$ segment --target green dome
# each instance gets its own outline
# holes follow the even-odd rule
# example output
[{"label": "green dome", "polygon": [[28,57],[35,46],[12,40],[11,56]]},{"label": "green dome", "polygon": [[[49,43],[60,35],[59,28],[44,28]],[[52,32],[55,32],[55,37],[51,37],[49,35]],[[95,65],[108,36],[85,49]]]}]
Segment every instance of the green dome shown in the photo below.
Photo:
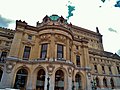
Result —
[{"label": "green dome", "polygon": [[50,19],[54,21],[58,20],[59,16],[57,15],[52,15],[51,14]]}]

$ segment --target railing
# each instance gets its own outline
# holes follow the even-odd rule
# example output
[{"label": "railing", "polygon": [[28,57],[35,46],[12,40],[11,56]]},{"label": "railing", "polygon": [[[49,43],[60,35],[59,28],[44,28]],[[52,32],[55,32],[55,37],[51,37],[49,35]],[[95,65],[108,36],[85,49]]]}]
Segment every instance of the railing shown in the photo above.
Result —
[{"label": "railing", "polygon": [[15,61],[26,62],[32,63],[43,62],[58,62],[72,64],[73,66],[74,63],[73,62],[69,60],[65,60],[64,58],[60,59],[62,58],[54,59],[56,58],[40,58],[29,60],[25,60],[14,57],[7,57],[7,60]]}]

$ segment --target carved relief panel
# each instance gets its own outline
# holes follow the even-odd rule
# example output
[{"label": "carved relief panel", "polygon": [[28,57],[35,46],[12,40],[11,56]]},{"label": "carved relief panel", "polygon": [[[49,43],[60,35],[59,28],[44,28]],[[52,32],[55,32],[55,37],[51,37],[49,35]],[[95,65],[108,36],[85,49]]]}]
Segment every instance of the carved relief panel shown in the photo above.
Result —
[{"label": "carved relief panel", "polygon": [[46,41],[50,42],[50,39],[51,35],[49,34],[43,34],[45,35],[40,35],[39,40],[40,38],[40,42],[42,42]]},{"label": "carved relief panel", "polygon": [[55,37],[55,42],[60,42],[66,44],[66,37],[65,36],[56,34]]}]

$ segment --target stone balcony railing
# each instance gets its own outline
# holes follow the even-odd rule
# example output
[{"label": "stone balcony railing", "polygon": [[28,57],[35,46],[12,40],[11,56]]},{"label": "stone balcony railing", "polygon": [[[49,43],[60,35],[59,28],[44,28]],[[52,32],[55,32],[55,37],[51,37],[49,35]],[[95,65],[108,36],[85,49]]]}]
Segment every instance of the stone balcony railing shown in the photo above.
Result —
[{"label": "stone balcony railing", "polygon": [[57,64],[68,65],[73,67],[78,70],[91,70],[91,67],[84,67],[75,65],[72,61],[68,60],[63,59],[65,58],[60,59],[59,57],[58,59],[48,58],[50,59],[46,58],[43,59],[41,58],[30,60],[25,60],[14,57],[7,57],[7,61],[5,62],[9,61],[13,62],[17,62],[29,64],[34,64],[39,63],[43,64],[44,63],[49,64],[47,63]]}]

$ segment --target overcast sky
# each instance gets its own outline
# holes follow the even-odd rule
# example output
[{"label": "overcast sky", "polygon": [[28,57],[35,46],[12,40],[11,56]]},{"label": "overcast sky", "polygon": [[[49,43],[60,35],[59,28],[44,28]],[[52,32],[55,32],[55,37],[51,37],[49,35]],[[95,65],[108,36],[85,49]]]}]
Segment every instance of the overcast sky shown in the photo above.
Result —
[{"label": "overcast sky", "polygon": [[[120,48],[120,7],[119,9],[120,3],[119,4],[118,0],[105,0],[104,4],[101,0],[60,0],[0,0],[0,25],[1,27],[5,27],[13,29],[15,29],[15,21],[21,19],[23,22],[24,20],[30,25],[31,25],[35,26],[37,21],[41,22],[44,16],[47,15],[49,16],[53,14],[57,14],[60,16],[62,15],[65,19],[68,15],[68,7],[69,5],[74,7],[75,10],[70,13],[73,13],[73,16],[69,17],[68,23],[69,22],[70,22],[74,25],[88,29],[93,30],[91,31],[96,31],[95,28],[98,27],[100,31],[100,32],[103,36],[103,43],[105,51],[113,52],[113,53],[117,52]],[[118,7],[115,7],[115,3],[116,5]]]}]

